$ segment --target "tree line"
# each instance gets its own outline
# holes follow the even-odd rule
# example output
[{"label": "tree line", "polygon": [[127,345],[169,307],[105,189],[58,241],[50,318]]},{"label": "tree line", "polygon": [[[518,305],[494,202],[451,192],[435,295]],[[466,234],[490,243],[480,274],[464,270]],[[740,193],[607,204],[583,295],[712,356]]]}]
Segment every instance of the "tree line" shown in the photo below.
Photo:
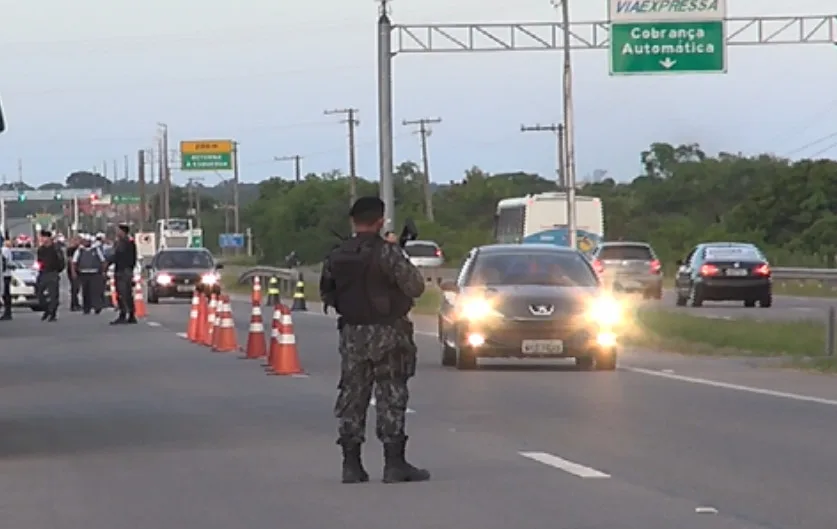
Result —
[{"label": "tree line", "polygon": [[[640,154],[642,174],[618,180],[609,178],[582,186],[578,193],[603,199],[606,240],[651,241],[663,261],[670,264],[696,243],[710,241],[751,241],[763,247],[774,264],[782,266],[833,266],[837,252],[837,162],[825,159],[793,161],[767,154],[750,156],[723,152],[711,157],[696,144],[676,145],[656,142]],[[274,177],[257,184],[241,185],[241,226],[253,229],[256,252],[263,263],[280,265],[292,250],[306,263],[318,263],[337,241],[337,236],[349,234],[348,214],[351,184],[348,178],[336,171],[308,175],[299,183]],[[436,240],[443,248],[450,266],[456,266],[470,247],[492,242],[494,214],[499,199],[557,190],[555,181],[530,173],[490,174],[475,166],[466,171],[462,180],[432,186],[434,221],[427,220],[424,201],[423,176],[415,162],[403,162],[394,171],[396,216],[399,222],[410,216],[416,221],[422,239]],[[193,191],[200,199],[206,245],[216,251],[218,234],[232,229],[230,208],[231,186],[227,181],[212,187],[197,186]],[[113,193],[137,192],[136,182],[113,182],[99,175],[77,171],[66,178],[63,187],[100,188]],[[172,216],[185,216],[190,206],[188,189],[174,185],[171,194]],[[378,183],[361,179],[357,180],[357,195],[378,194]],[[159,217],[157,186],[147,187],[152,218]]]}]

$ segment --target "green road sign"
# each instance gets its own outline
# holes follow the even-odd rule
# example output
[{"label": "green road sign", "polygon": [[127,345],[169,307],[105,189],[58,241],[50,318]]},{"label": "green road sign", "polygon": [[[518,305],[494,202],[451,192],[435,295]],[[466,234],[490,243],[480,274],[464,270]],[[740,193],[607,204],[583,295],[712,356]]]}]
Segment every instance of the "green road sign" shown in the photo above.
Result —
[{"label": "green road sign", "polygon": [[111,204],[139,204],[141,199],[137,196],[127,195],[112,195],[111,200]]},{"label": "green road sign", "polygon": [[182,170],[232,170],[232,153],[196,154],[184,153],[181,155],[182,161]]},{"label": "green road sign", "polygon": [[696,22],[659,22],[615,23],[611,24],[610,37],[610,65],[611,75],[685,73],[724,73],[726,69],[726,50],[724,21],[698,21]]},{"label": "green road sign", "polygon": [[203,239],[202,235],[193,235],[191,239],[191,242],[190,247],[193,248],[203,248]]}]

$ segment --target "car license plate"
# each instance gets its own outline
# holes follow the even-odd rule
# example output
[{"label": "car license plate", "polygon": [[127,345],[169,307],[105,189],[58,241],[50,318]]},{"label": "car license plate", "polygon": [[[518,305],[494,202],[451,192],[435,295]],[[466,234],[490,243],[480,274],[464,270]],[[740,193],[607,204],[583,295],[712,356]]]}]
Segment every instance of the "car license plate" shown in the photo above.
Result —
[{"label": "car license plate", "polygon": [[563,341],[559,340],[524,340],[522,343],[522,354],[544,354],[555,355],[563,353]]},{"label": "car license plate", "polygon": [[181,285],[177,286],[177,291],[180,292],[188,292],[192,291],[195,287],[188,285]]},{"label": "car license plate", "polygon": [[746,269],[729,269],[726,271],[726,275],[730,276],[734,276],[738,277],[745,276],[749,273]]},{"label": "car license plate", "polygon": [[635,281],[624,281],[624,280],[619,282],[621,287],[625,289],[637,289],[641,288],[641,284],[639,282]]}]

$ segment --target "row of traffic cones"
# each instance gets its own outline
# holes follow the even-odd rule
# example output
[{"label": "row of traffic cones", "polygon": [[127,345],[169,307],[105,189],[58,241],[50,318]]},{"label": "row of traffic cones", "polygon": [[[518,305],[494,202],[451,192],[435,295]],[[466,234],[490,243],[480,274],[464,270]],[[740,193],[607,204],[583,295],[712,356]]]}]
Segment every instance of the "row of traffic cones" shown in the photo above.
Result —
[{"label": "row of traffic cones", "polygon": [[[264,366],[269,374],[278,375],[302,375],[290,312],[287,306],[277,304],[274,309],[269,344],[267,340],[261,306],[260,292],[254,288],[253,292],[250,327],[246,346],[243,350],[245,359],[256,359],[267,358]],[[206,346],[217,352],[234,352],[239,350],[229,296],[212,294],[208,297],[197,290],[193,296],[186,338],[194,343]]]}]

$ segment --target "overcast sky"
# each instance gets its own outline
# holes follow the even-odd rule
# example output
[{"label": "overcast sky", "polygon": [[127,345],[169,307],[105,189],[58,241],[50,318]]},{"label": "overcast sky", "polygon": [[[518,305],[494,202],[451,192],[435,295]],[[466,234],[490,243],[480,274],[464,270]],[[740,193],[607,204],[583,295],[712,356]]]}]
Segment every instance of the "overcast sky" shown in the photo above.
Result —
[{"label": "overcast sky", "polygon": [[[359,108],[358,161],[360,174],[377,177],[375,35],[377,4],[372,0],[320,0],[316,2],[279,2],[263,0],[149,0],[129,3],[100,0],[43,0],[36,2],[1,0],[3,18],[0,91],[10,130],[0,138],[0,173],[11,181],[18,177],[18,159],[22,160],[24,181],[35,184],[63,179],[70,171],[89,169],[117,159],[120,173],[125,155],[134,163],[137,150],[153,145],[158,120],[168,124],[173,147],[182,139],[233,138],[242,144],[242,180],[257,181],[272,175],[291,176],[291,164],[273,162],[273,156],[304,155],[304,170],[317,172],[347,167],[345,128],[336,117],[322,116],[325,109],[348,107]],[[600,168],[623,180],[636,176],[640,151],[653,141],[698,142],[710,151],[771,151],[779,154],[837,156],[837,136],[806,148],[807,144],[837,131],[837,47],[826,45],[731,47],[728,74],[657,77],[609,77],[606,51],[574,52],[577,161],[579,178]],[[522,170],[554,175],[555,154],[549,134],[520,134],[519,125],[560,120],[561,54],[552,52],[507,52],[503,53],[402,55],[395,58],[395,160],[418,159],[419,141],[400,120],[441,116],[430,140],[431,174],[438,183],[458,178],[473,164],[491,172]],[[536,22],[557,19],[549,0],[394,0],[391,13],[395,23],[492,22]],[[730,17],[837,13],[835,0],[729,0]],[[607,19],[605,0],[575,0],[571,10],[574,21]],[[174,177],[179,184],[186,176],[177,172]],[[218,180],[211,172],[206,183]]]}]

